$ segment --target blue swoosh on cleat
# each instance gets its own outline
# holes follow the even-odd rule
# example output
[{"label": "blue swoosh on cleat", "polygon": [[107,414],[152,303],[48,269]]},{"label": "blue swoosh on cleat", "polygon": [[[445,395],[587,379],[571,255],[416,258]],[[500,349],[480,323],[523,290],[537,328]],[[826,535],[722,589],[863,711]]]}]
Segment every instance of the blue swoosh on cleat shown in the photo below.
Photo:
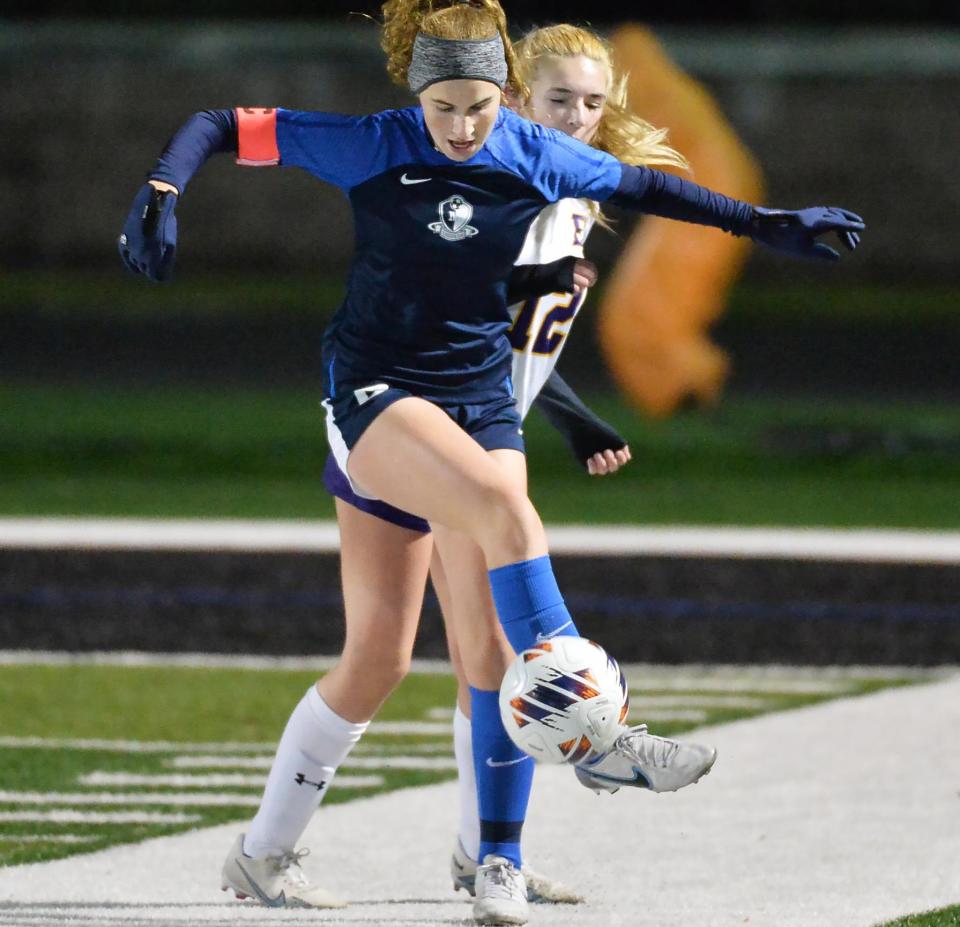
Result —
[{"label": "blue swoosh on cleat", "polygon": [[642,781],[644,788],[651,789],[650,782],[638,768],[632,767],[634,774],[633,778],[628,778],[616,777],[592,771],[583,767],[581,767],[590,778],[599,779],[613,783],[618,783],[624,785],[634,785]]}]

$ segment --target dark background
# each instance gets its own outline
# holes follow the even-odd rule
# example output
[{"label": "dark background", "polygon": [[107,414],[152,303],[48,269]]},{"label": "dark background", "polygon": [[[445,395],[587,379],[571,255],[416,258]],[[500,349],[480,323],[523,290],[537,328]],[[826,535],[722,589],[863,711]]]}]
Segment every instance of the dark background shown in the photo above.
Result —
[{"label": "dark background", "polygon": [[[586,18],[596,24],[608,24],[624,19],[643,19],[650,22],[745,23],[758,25],[796,23],[892,23],[901,24],[932,23],[955,24],[960,22],[960,10],[953,0],[874,0],[868,3],[863,0],[729,0],[723,3],[683,0],[666,3],[632,3],[597,0],[589,3],[561,0],[545,3],[540,0],[515,0],[505,5],[509,16],[518,24],[544,21],[582,21]],[[138,3],[73,1],[31,3],[24,0],[13,0],[5,6],[6,15],[28,18],[60,17],[201,18],[232,19],[261,16],[263,3],[210,0],[142,0]],[[355,12],[372,12],[369,5],[360,0],[323,0],[319,3],[290,0],[277,0],[269,5],[270,18],[340,18]]]}]

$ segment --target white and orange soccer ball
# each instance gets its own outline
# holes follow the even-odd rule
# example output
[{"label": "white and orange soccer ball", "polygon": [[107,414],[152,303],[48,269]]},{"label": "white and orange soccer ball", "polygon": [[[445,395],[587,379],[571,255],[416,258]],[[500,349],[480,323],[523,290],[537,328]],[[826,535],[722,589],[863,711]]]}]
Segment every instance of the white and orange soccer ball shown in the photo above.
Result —
[{"label": "white and orange soccer ball", "polygon": [[538,760],[551,763],[581,763],[609,750],[622,730],[629,703],[626,681],[616,661],[598,644],[581,637],[561,636],[542,642],[518,655],[505,674],[499,691],[499,706],[503,724],[512,741],[522,750]]}]

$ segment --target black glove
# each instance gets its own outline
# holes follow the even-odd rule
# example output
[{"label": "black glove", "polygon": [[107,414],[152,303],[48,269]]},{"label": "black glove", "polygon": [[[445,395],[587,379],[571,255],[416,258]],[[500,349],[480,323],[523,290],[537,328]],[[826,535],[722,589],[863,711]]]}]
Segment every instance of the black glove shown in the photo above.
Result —
[{"label": "black glove", "polygon": [[177,225],[174,211],[178,197],[175,193],[158,191],[152,184],[146,183],[137,192],[122,232],[118,240],[118,249],[125,266],[132,272],[142,274],[154,282],[168,281],[172,274],[176,250]]},{"label": "black glove", "polygon": [[628,444],[613,426],[596,416],[554,369],[536,398],[535,404],[543,413],[551,425],[558,430],[578,461],[585,467],[590,459],[596,454],[608,450],[620,450]]},{"label": "black glove", "polygon": [[512,270],[508,282],[507,301],[508,305],[551,293],[574,292],[574,268],[578,258],[571,255],[546,264],[516,265]]},{"label": "black glove", "polygon": [[777,251],[835,262],[840,256],[836,250],[823,242],[817,240],[818,236],[834,231],[838,233],[841,243],[852,252],[860,242],[859,232],[865,229],[864,221],[856,214],[847,210],[833,207],[814,207],[796,211],[779,210],[754,207],[754,214],[747,234],[755,241]]}]

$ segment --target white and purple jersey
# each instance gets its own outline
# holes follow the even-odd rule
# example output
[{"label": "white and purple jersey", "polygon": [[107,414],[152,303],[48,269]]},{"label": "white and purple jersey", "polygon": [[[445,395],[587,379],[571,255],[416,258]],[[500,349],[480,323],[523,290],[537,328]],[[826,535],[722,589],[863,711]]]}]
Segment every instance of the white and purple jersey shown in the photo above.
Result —
[{"label": "white and purple jersey", "polygon": [[[515,401],[521,418],[525,417],[556,364],[586,294],[584,290],[579,293],[554,293],[532,297],[509,307],[512,323],[507,335],[513,349],[512,378]],[[516,265],[546,264],[567,256],[583,257],[583,245],[594,221],[592,205],[589,200],[568,198],[545,207],[530,227]]]}]

